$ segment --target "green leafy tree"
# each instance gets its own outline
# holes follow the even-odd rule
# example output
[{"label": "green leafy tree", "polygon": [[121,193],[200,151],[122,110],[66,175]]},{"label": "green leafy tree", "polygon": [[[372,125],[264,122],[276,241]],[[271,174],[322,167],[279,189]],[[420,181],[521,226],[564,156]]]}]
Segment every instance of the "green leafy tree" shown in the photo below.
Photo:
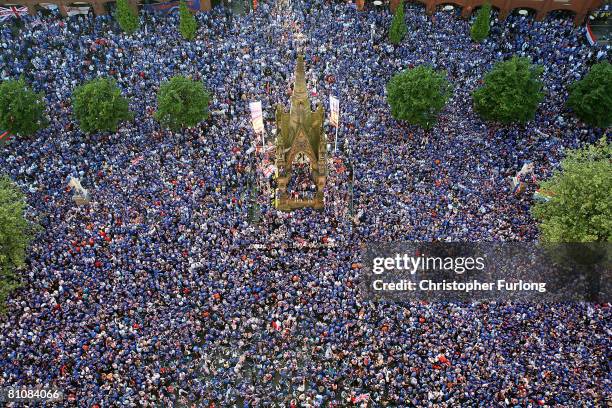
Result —
[{"label": "green leafy tree", "polygon": [[396,45],[400,43],[406,34],[407,32],[407,27],[405,22],[404,13],[404,7],[403,0],[401,0],[396,9],[393,18],[390,28],[389,33],[389,39],[391,43]]},{"label": "green leafy tree", "polygon": [[588,74],[582,79],[570,85],[570,95],[567,101],[567,105],[575,112],[577,116],[590,125],[605,128],[612,125],[612,65],[608,62],[594,64]]},{"label": "green leafy tree", "polygon": [[189,9],[187,5],[185,0],[181,0],[179,6],[179,13],[180,17],[179,30],[181,34],[186,40],[190,41],[194,39],[196,35],[197,29],[197,24],[195,18]]},{"label": "green leafy tree", "polygon": [[578,273],[576,282],[584,282],[585,300],[596,302],[600,301],[605,276],[602,272],[610,263],[609,243],[612,239],[612,201],[609,196],[612,189],[612,147],[604,136],[596,145],[590,145],[580,149],[569,151],[561,163],[561,169],[556,171],[550,179],[540,183],[540,191],[547,198],[542,202],[536,203],[532,209],[534,217],[539,221],[540,239],[544,247],[549,253],[550,259],[557,263],[560,273],[564,269]]},{"label": "green leafy tree", "polygon": [[432,128],[435,124],[439,113],[445,105],[452,92],[452,87],[443,72],[438,72],[427,66],[422,65],[413,69],[409,69],[394,75],[387,85],[387,99],[391,109],[391,114],[395,119],[407,121],[411,124],[418,125],[426,129]]},{"label": "green leafy tree", "polygon": [[597,144],[588,146],[582,149],[568,151],[567,155],[561,162],[561,169],[556,171],[550,179],[540,183],[540,191],[546,192],[549,201],[536,203],[532,209],[534,217],[540,222],[539,227],[542,241],[554,243],[575,242],[585,243],[592,242],[610,242],[612,238],[612,201],[609,196],[612,191],[612,145],[603,138]]},{"label": "green leafy tree", "polygon": [[103,131],[116,132],[118,125],[121,121],[133,119],[134,114],[129,111],[128,100],[121,95],[121,92],[114,80],[106,78],[97,78],[82,85],[76,88],[73,93],[73,110],[80,127],[83,132],[88,133]]},{"label": "green leafy tree", "polygon": [[173,130],[177,130],[183,127],[192,127],[209,117],[208,107],[210,99],[210,94],[201,82],[194,81],[183,76],[175,76],[160,86],[157,99],[158,103],[158,107],[155,117],[163,126],[166,126]]},{"label": "green leafy tree", "polygon": [[481,42],[489,35],[490,25],[491,4],[486,1],[479,10],[476,18],[471,28],[471,36],[473,40],[477,42]]},{"label": "green leafy tree", "polygon": [[540,79],[543,70],[542,66],[532,65],[529,58],[516,56],[509,60],[496,63],[491,71],[484,76],[484,85],[473,92],[474,109],[485,119],[500,122],[505,124],[515,122],[525,123],[534,118],[538,106],[545,96],[542,90],[543,85]]},{"label": "green leafy tree", "polygon": [[35,93],[28,87],[23,79],[17,80],[8,80],[0,83],[0,133],[7,131],[11,134],[16,134],[28,136],[33,134],[47,124],[44,114],[45,110],[45,105],[43,93]]},{"label": "green leafy tree", "polygon": [[115,17],[118,23],[122,30],[128,34],[132,34],[138,30],[140,24],[139,17],[135,11],[130,8],[127,0],[117,0],[116,5],[116,10]]},{"label": "green leafy tree", "polygon": [[5,303],[10,293],[22,284],[15,271],[25,265],[26,251],[32,238],[34,229],[24,217],[26,204],[24,195],[14,183],[7,176],[1,176],[0,181],[0,313],[5,312]]}]

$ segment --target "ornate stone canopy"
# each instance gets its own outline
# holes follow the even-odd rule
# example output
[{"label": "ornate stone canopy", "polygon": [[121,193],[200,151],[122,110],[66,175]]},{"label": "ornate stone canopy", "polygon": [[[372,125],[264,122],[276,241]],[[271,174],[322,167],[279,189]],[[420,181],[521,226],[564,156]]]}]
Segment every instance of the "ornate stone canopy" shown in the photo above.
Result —
[{"label": "ornate stone canopy", "polygon": [[[276,142],[276,165],[279,171],[278,183],[279,193],[279,208],[283,210],[290,210],[304,207],[323,208],[323,190],[325,185],[327,173],[326,156],[327,139],[323,129],[324,112],[323,107],[319,104],[316,110],[312,112],[305,77],[304,57],[300,55],[297,61],[295,76],[295,81],[289,112],[285,111],[281,105],[277,105],[276,110],[277,137]],[[316,184],[317,190],[313,199],[293,199],[287,195],[287,184],[291,176],[294,159],[305,156],[309,159],[311,173]]]}]

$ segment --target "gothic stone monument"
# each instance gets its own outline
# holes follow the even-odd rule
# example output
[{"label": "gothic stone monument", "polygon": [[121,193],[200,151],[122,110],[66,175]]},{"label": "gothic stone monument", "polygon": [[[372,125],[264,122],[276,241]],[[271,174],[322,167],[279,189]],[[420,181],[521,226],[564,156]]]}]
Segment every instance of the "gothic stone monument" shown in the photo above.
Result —
[{"label": "gothic stone monument", "polygon": [[[324,208],[323,195],[327,173],[327,159],[326,155],[327,141],[323,128],[324,113],[323,108],[319,103],[316,110],[312,112],[305,79],[304,59],[302,55],[298,57],[295,75],[295,81],[289,113],[280,105],[276,106],[276,113],[277,136],[276,141],[276,166],[279,172],[277,180],[279,197],[278,208],[285,211],[306,207],[320,209]],[[287,192],[287,184],[291,177],[293,164],[295,159],[304,156],[308,158],[312,177],[316,185],[316,192],[313,199],[295,199],[290,197]]]}]

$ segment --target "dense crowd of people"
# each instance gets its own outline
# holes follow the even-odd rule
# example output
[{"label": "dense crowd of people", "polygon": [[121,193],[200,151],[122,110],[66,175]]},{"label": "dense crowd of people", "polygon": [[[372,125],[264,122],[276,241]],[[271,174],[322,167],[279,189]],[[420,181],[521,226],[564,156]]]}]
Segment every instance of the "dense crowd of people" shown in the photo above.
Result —
[{"label": "dense crowd of people", "polygon": [[287,193],[291,199],[298,200],[308,200],[314,198],[316,191],[316,187],[311,170],[311,166],[309,162],[301,162],[303,163],[293,162],[292,169],[289,181],[287,185]]},{"label": "dense crowd of people", "polygon": [[[421,6],[406,4],[408,34],[397,48],[385,39],[392,15],[384,7],[357,12],[354,5],[317,1],[260,4],[256,12],[229,19],[221,9],[199,14],[197,39],[186,43],[177,31],[177,15],[163,16],[141,13],[142,29],[128,37],[110,16],[26,17],[22,28],[10,23],[0,25],[0,78],[24,78],[46,97],[50,125],[32,138],[15,138],[0,147],[0,167],[28,193],[29,217],[44,228],[32,244],[24,276],[27,283],[10,298],[7,316],[0,316],[0,386],[55,386],[65,391],[67,406],[342,407],[360,405],[376,407],[559,406],[604,407],[610,391],[610,307],[596,304],[440,303],[392,303],[365,301],[358,292],[361,247],[369,242],[408,241],[527,241],[537,239],[537,228],[529,212],[533,183],[520,195],[513,194],[507,180],[527,161],[534,161],[536,178],[549,177],[566,150],[600,138],[604,131],[583,125],[564,108],[568,84],[581,77],[594,62],[611,58],[607,48],[589,45],[567,16],[551,14],[544,22],[513,14],[503,21],[493,20],[490,36],[481,45],[470,41],[469,22],[450,11],[427,16]],[[341,118],[337,155],[331,153],[325,211],[278,212],[263,186],[269,182],[255,170],[267,150],[253,148],[259,140],[250,127],[248,101],[262,100],[270,146],[274,127],[274,105],[288,103],[297,49],[305,51],[311,100],[327,106],[329,94],[340,98]],[[483,122],[472,110],[470,94],[494,63],[515,54],[528,56],[543,67],[546,98],[528,125],[499,126]],[[385,84],[396,71],[426,63],[446,72],[455,89],[434,130],[427,132],[392,119],[385,101]],[[115,78],[137,118],[114,133],[83,135],[72,116],[70,94],[77,85],[100,75]],[[174,133],[161,128],[152,116],[160,83],[179,73],[204,82],[213,95],[210,118],[199,126]],[[66,183],[70,176],[79,178],[92,197],[89,205],[76,207]],[[258,224],[247,222],[253,182],[260,184],[261,217]],[[329,140],[333,140],[334,129],[325,124]]]}]

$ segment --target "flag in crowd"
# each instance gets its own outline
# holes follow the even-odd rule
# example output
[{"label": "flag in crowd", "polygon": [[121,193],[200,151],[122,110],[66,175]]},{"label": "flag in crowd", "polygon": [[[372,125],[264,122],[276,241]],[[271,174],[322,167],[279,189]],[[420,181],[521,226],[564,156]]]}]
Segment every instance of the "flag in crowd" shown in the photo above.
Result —
[{"label": "flag in crowd", "polygon": [[361,402],[365,402],[369,400],[370,397],[369,394],[362,394],[358,396],[352,398],[352,403],[356,404]]},{"label": "flag in crowd", "polygon": [[516,177],[518,178],[522,178],[527,175],[531,173],[532,182],[536,182],[536,179],[534,171],[534,166],[533,162],[529,161],[525,162],[521,168],[521,170],[517,173]]},{"label": "flag in crowd", "polygon": [[585,33],[587,40],[592,47],[595,43],[596,43],[597,39],[591,29],[590,24],[587,23],[585,26]]},{"label": "flag in crowd", "polygon": [[15,18],[19,18],[24,15],[25,15],[29,12],[28,11],[27,7],[9,6],[11,7],[6,8],[4,7],[0,7],[0,21],[3,21],[13,17]]},{"label": "flag in crowd", "polygon": [[264,167],[263,173],[266,178],[269,178],[276,170],[276,166],[272,164],[270,164],[270,165],[265,168]]},{"label": "flag in crowd", "polygon": [[131,160],[131,164],[134,165],[138,164],[139,163],[144,159],[144,156],[142,155],[139,156]]},{"label": "flag in crowd", "polygon": [[339,125],[339,99],[333,96],[330,96],[330,122],[333,126],[338,127]]},{"label": "flag in crowd", "polygon": [[264,130],[263,118],[262,109],[262,105],[261,101],[257,101],[249,103],[251,113],[251,117],[254,130],[257,133],[262,133]]}]

